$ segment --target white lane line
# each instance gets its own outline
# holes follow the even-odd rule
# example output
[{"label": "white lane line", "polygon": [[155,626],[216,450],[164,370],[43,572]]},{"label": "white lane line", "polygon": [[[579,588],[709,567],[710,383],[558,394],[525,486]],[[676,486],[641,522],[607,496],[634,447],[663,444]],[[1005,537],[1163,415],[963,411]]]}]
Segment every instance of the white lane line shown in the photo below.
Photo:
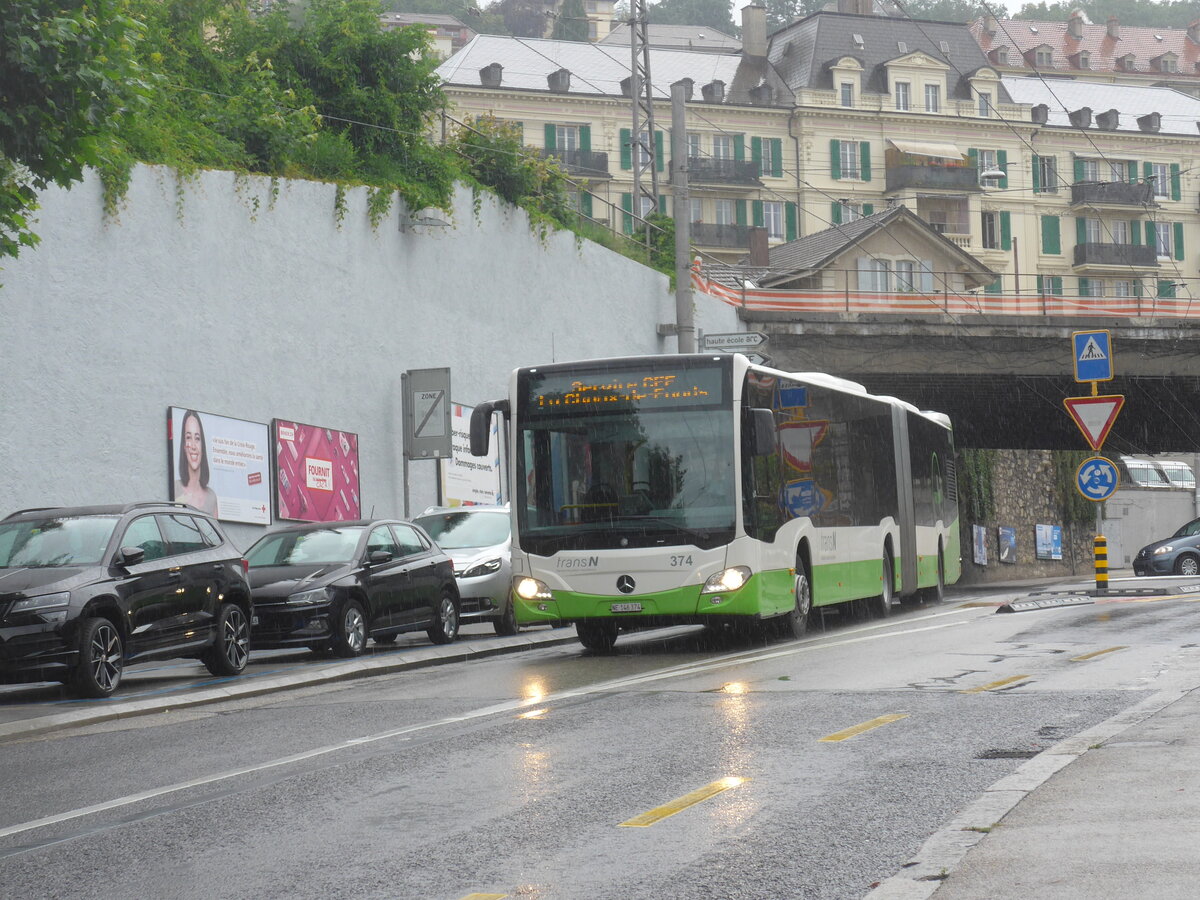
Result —
[{"label": "white lane line", "polygon": [[[0,839],[44,827],[127,806],[171,794],[331,754],[340,751],[436,728],[514,711],[530,705],[535,701],[520,699],[497,704],[430,722],[349,739],[333,744],[263,762],[131,794],[100,803],[1,828]],[[700,663],[681,665],[673,668],[546,695],[536,701],[541,704],[631,687],[669,678],[706,673],[719,669],[832,647],[837,647],[968,624],[960,621],[848,638],[844,640],[819,643],[809,641],[780,649],[737,653]],[[884,626],[865,626],[862,631],[875,630]],[[926,618],[943,617],[954,613],[941,613]]]}]

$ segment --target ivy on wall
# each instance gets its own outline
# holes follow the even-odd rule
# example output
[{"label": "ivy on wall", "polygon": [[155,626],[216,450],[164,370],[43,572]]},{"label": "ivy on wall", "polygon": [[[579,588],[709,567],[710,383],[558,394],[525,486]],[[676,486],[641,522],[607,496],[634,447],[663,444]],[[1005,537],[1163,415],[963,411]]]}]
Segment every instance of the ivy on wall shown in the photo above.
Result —
[{"label": "ivy on wall", "polygon": [[963,449],[959,451],[958,474],[958,482],[960,502],[967,521],[981,523],[990,520],[995,511],[994,470],[997,451],[984,449]]},{"label": "ivy on wall", "polygon": [[1086,459],[1094,455],[1089,451],[1052,451],[1056,500],[1061,513],[1063,522],[1067,524],[1091,526],[1095,524],[1097,504],[1083,497],[1076,487],[1076,473],[1081,463]]}]

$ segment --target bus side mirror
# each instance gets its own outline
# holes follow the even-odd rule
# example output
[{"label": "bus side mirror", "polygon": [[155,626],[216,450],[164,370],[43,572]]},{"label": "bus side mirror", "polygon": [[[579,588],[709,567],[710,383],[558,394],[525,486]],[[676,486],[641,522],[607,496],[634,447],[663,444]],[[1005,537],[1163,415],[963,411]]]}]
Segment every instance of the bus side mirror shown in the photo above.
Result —
[{"label": "bus side mirror", "polygon": [[496,412],[501,412],[507,417],[509,410],[509,404],[507,400],[489,401],[475,406],[471,414],[469,442],[471,455],[478,457],[487,456],[489,451],[492,415]]},{"label": "bus side mirror", "polygon": [[772,409],[749,408],[743,423],[744,431],[748,439],[749,452],[751,456],[763,456],[773,454],[776,449],[776,429],[774,413]]}]

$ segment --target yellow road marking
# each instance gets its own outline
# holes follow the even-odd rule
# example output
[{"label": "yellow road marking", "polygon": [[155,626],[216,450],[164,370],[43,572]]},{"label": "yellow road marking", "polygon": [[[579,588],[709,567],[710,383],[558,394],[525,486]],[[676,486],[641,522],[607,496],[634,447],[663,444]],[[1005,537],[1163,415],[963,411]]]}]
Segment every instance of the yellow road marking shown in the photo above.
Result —
[{"label": "yellow road marking", "polygon": [[1102,655],[1121,650],[1127,649],[1127,646],[1115,646],[1074,657],[1069,659],[1069,661],[1084,661],[1092,659]]},{"label": "yellow road marking", "polygon": [[619,824],[618,827],[648,827],[663,819],[675,814],[727,790],[745,783],[749,778],[727,777],[709,784],[656,808],[641,814]]},{"label": "yellow road marking", "polygon": [[960,691],[962,693],[977,693],[989,691],[994,689],[1018,682],[1029,679],[1031,675],[1018,675],[977,687]]},{"label": "yellow road marking", "polygon": [[868,721],[818,739],[821,742],[839,742],[845,740],[887,724],[906,718],[910,714],[888,714]]}]

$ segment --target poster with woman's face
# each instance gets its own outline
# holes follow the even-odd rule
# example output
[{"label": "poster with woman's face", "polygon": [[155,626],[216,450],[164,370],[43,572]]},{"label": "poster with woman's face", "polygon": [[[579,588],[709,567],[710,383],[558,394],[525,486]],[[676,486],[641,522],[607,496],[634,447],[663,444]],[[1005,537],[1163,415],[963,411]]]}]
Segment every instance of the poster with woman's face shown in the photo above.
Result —
[{"label": "poster with woman's face", "polygon": [[269,429],[267,424],[251,422],[180,407],[170,407],[168,413],[168,454],[172,500],[186,503],[225,521],[270,525],[270,494]]}]

